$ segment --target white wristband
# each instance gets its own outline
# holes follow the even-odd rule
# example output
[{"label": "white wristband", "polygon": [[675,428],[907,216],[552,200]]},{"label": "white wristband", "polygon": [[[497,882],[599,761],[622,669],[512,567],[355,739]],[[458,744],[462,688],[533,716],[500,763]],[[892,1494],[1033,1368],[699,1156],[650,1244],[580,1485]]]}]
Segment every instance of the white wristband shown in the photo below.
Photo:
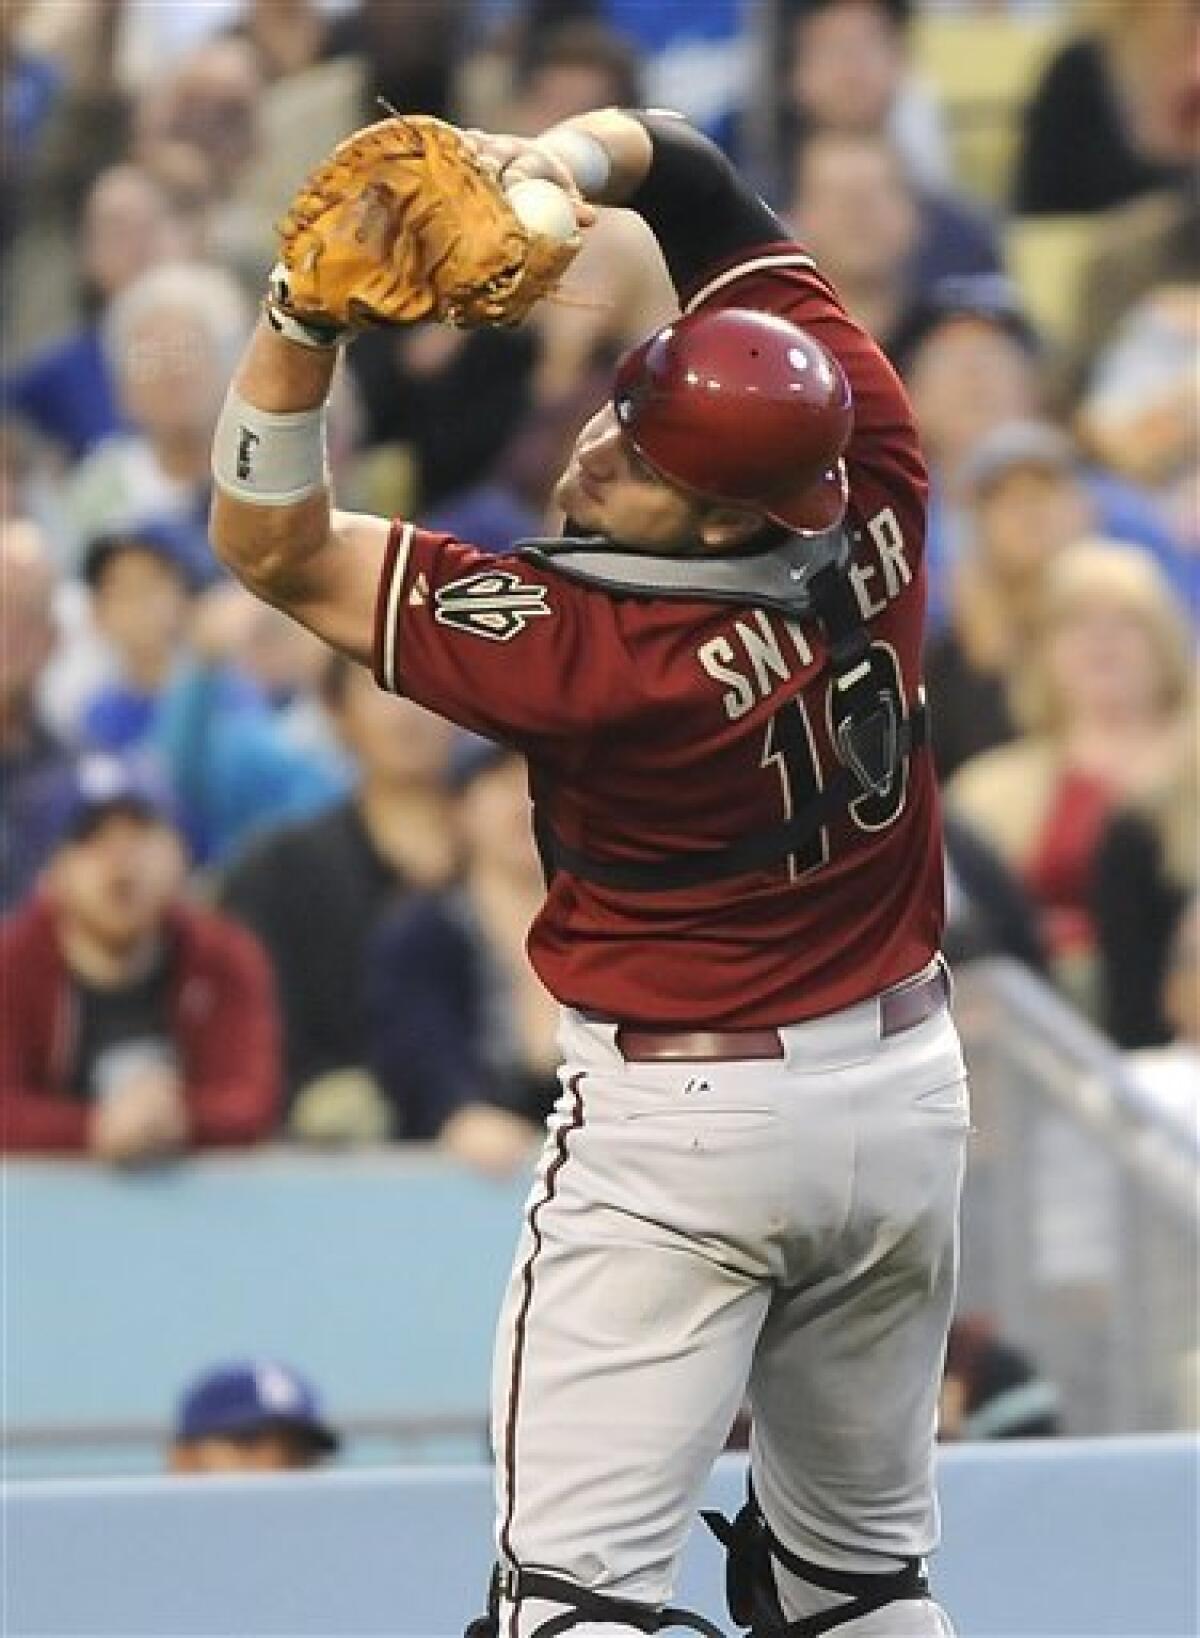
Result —
[{"label": "white wristband", "polygon": [[212,470],[215,484],[232,497],[247,504],[269,507],[292,506],[327,487],[326,406],[297,412],[279,413],[264,411],[245,401],[235,389],[230,387],[215,430],[212,455]]},{"label": "white wristband", "polygon": [[286,340],[311,350],[328,351],[334,350],[348,339],[348,333],[342,330],[320,329],[293,316],[267,298],[263,304],[264,317],[272,330]]},{"label": "white wristband", "polygon": [[597,200],[608,186],[612,170],[612,159],[602,141],[584,131],[569,127],[552,129],[537,139],[537,143],[545,148],[565,165],[570,172],[581,195],[588,200]]}]

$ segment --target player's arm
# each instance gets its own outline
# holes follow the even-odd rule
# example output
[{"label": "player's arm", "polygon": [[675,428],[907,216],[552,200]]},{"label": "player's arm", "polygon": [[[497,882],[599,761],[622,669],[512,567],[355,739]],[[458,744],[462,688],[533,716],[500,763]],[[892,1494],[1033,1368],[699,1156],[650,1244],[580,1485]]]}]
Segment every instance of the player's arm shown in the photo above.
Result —
[{"label": "player's arm", "polygon": [[332,510],[325,456],[325,409],[339,349],[304,345],[282,338],[264,321],[260,323],[237,369],[215,433],[213,456],[214,486],[209,530],[214,549],[232,573],[258,597],[277,606],[357,662],[370,664],[375,599],[390,528],[383,519]]}]

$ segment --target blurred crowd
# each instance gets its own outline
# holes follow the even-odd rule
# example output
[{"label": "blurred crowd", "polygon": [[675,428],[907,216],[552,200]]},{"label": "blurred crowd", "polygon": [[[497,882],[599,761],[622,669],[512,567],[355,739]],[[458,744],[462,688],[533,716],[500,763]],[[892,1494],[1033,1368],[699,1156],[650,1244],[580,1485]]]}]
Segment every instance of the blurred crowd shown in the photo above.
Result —
[{"label": "blurred crowd", "polygon": [[[1148,1086],[1194,1123],[1198,1079],[1196,629],[1200,583],[1200,214],[1194,178],[1200,117],[1200,20],[1187,0],[978,7],[982,25],[1021,46],[1024,73],[974,115],[953,62],[923,47],[938,25],[963,38],[976,7],[883,0],[250,0],[62,0],[53,6],[3,8],[3,628],[0,646],[0,1133],[8,1152],[72,1151],[127,1164],[212,1145],[435,1140],[474,1167],[505,1174],[524,1162],[554,1094],[554,1009],[522,957],[541,887],[520,760],[393,697],[224,578],[205,540],[210,431],[273,258],[273,226],[305,171],[379,103],[522,134],[604,104],[679,106],[745,166],[886,350],[910,387],[931,468],[929,694],[946,803],[951,959],[1007,954],[1039,970],[1135,1059]],[[332,463],[341,504],[408,516],[496,551],[553,527],[548,494],[577,428],[603,398],[615,358],[674,309],[657,246],[637,217],[613,210],[589,234],[566,291],[519,331],[465,333],[429,326],[366,334],[350,348],[333,407]],[[1071,243],[1075,298],[1054,313],[1044,248]],[[984,116],[997,127],[991,147],[965,144]]]}]

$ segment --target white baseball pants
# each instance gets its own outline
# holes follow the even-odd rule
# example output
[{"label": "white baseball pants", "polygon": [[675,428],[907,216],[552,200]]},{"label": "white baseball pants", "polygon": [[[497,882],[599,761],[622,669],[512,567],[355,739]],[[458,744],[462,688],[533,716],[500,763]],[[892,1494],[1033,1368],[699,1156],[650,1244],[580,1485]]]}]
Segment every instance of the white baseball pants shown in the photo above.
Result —
[{"label": "white baseball pants", "polygon": [[[552,1117],[500,1321],[492,1389],[500,1560],[557,1574],[590,1589],[655,1605],[666,1602],[708,1472],[747,1393],[753,1414],[751,1458],[756,1493],[773,1532],[792,1553],[830,1568],[882,1574],[934,1549],[939,1531],[932,1472],[938,1392],[955,1286],[958,1206],[968,1123],[966,1080],[957,1034],[946,1010],[893,1037],[881,1038],[876,1001],[784,1030],[785,1059],[734,1063],[627,1063],[614,1046],[615,1027],[563,1013],[564,1090]],[[891,1605],[836,1629],[839,1638],[952,1633],[948,1618],[932,1600]],[[794,1620],[840,1601],[776,1570],[785,1615]],[[502,1610],[501,1638],[525,1638],[563,1606],[523,1602]],[[625,1629],[601,1624],[595,1638],[614,1638]]]}]

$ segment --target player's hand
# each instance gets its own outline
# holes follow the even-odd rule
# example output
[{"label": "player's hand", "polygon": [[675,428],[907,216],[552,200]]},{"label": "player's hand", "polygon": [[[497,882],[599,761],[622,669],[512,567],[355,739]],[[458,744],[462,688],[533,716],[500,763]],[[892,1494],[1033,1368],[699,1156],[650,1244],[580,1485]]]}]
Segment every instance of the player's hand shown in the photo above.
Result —
[{"label": "player's hand", "polygon": [[569,168],[561,159],[534,139],[506,134],[491,133],[473,128],[464,131],[463,135],[483,165],[507,191],[520,180],[540,179],[550,181],[568,194],[574,207],[578,226],[592,226],[599,216],[598,208],[583,197]]},{"label": "player's hand", "polygon": [[473,1169],[498,1179],[509,1176],[527,1163],[540,1134],[530,1122],[504,1109],[484,1103],[472,1103],[457,1111],[442,1127],[438,1141],[447,1152]]}]

